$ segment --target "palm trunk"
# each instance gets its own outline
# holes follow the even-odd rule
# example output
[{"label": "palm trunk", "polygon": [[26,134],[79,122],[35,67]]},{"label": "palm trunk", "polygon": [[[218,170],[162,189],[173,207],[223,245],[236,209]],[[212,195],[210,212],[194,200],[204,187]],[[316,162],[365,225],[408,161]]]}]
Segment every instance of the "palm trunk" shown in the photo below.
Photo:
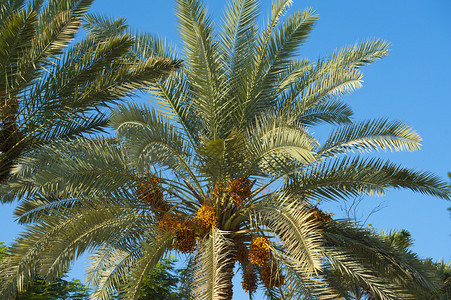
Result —
[{"label": "palm trunk", "polygon": [[234,271],[236,252],[235,246],[233,242],[226,247],[221,252],[219,256],[223,258],[218,261],[219,265],[218,268],[222,270],[220,278],[219,287],[216,293],[214,294],[218,295],[218,300],[231,300],[233,295],[233,286],[232,279],[234,275]]}]

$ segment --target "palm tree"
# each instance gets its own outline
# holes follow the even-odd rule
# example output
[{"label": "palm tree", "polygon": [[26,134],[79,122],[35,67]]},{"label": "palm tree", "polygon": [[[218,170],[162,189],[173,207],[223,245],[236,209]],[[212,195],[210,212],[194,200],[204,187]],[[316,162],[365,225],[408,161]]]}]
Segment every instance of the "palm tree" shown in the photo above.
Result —
[{"label": "palm tree", "polygon": [[[91,34],[70,46],[82,23],[82,18],[88,16],[87,29],[108,27],[110,20],[86,15],[92,0],[77,1],[73,0],[38,1],[12,0],[0,2],[0,183],[5,183],[10,176],[11,170],[18,157],[31,152],[40,145],[52,143],[58,140],[72,138],[83,133],[92,133],[101,131],[108,124],[105,109],[119,99],[132,95],[134,90],[141,90],[152,81],[176,68],[180,62],[160,59],[148,55],[140,57],[137,51],[139,46],[131,35],[123,33],[100,36],[91,29]],[[114,28],[126,28],[125,20],[118,20]]]},{"label": "palm tree", "polygon": [[[2,297],[8,297],[39,273],[51,280],[83,252],[93,251],[88,277],[97,299],[108,299],[124,285],[124,299],[136,299],[143,279],[155,265],[173,251],[186,254],[192,274],[191,289],[193,299],[232,299],[232,279],[238,261],[243,278],[242,287],[252,294],[260,281],[272,295],[278,293],[285,299],[340,298],[342,284],[336,282],[337,274],[359,284],[368,294],[381,299],[414,298],[410,286],[423,293],[436,289],[438,281],[413,253],[404,251],[391,242],[345,220],[337,220],[313,205],[318,199],[331,201],[362,195],[381,195],[393,188],[402,188],[447,199],[446,183],[432,174],[409,169],[380,159],[360,157],[363,153],[375,150],[410,151],[419,149],[420,137],[408,126],[398,121],[380,120],[351,122],[352,110],[340,98],[359,87],[361,78],[360,67],[387,55],[388,44],[380,40],[364,41],[313,62],[295,56],[317,19],[311,9],[283,18],[291,2],[287,0],[274,1],[266,26],[260,30],[256,24],[259,6],[257,0],[234,0],[226,8],[221,29],[217,34],[201,0],[177,0],[177,14],[184,47],[185,68],[149,85],[157,110],[133,104],[119,106],[112,112],[111,125],[118,132],[115,138],[76,139],[42,147],[19,161],[19,166],[0,196],[4,199],[24,198],[16,210],[19,222],[30,225],[13,246],[13,255],[1,266]],[[337,127],[322,145],[309,131],[312,126],[327,122]],[[174,57],[172,51],[156,40],[150,43],[161,57]]]}]

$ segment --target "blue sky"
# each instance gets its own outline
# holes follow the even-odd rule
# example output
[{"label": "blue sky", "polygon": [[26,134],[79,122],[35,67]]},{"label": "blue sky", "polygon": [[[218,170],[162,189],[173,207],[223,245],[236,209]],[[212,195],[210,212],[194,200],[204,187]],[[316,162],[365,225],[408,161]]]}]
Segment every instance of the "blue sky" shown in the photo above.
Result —
[{"label": "blue sky", "polygon": [[[348,45],[364,39],[381,38],[391,43],[391,55],[363,70],[364,76],[363,88],[344,98],[354,108],[355,120],[362,120],[380,118],[399,119],[412,126],[423,137],[423,146],[419,152],[380,154],[385,158],[412,168],[431,171],[447,180],[446,175],[451,169],[451,104],[450,100],[451,90],[451,19],[449,15],[451,4],[449,0],[421,1],[382,0],[376,1],[346,0],[294,0],[290,13],[309,7],[315,9],[320,18],[308,41],[300,51],[299,55],[313,60],[331,53],[337,48]],[[365,198],[359,215],[365,215],[381,202],[385,207],[368,220],[377,230],[388,229],[408,229],[415,241],[414,250],[422,257],[451,259],[451,219],[447,207],[451,206],[450,202],[405,191],[394,191],[381,198]],[[132,28],[158,34],[177,44],[181,43],[177,31],[173,0],[138,1],[96,0],[92,8],[92,12],[100,12],[112,17],[125,17]],[[10,243],[19,230],[12,220],[13,205],[4,205],[0,213],[0,240]],[[225,1],[209,0],[208,4],[218,23],[221,11]],[[270,0],[263,0],[262,5],[262,16],[266,17],[270,8]],[[340,215],[339,205],[329,205],[330,210]],[[73,275],[81,278],[83,273],[78,266]],[[236,299],[243,299],[245,294],[237,294]],[[263,25],[263,17],[259,22]]]}]

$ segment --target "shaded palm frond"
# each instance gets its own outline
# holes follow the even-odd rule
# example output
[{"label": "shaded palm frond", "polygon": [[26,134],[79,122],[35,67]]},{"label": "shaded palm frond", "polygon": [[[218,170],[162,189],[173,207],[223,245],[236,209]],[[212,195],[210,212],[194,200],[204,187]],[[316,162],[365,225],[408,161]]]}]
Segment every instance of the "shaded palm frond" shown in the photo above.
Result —
[{"label": "shaded palm frond", "polygon": [[53,199],[48,196],[43,197],[39,195],[35,195],[32,199],[27,199],[25,200],[17,206],[14,212],[15,215],[19,224],[24,224],[36,222],[43,216],[58,213],[59,208],[64,208],[66,209],[74,207],[78,202],[79,204],[79,199],[68,198],[58,199]]},{"label": "shaded palm frond", "polygon": [[0,4],[0,27],[2,27],[4,23],[7,19],[9,16],[13,14],[13,12],[20,10],[24,7],[26,3],[25,0],[15,0],[11,1],[2,1]]},{"label": "shaded palm frond", "polygon": [[113,140],[109,139],[99,139],[95,140],[79,139],[74,141],[62,142],[56,145],[43,146],[40,150],[21,159],[21,167],[13,177],[9,186],[4,188],[10,192],[5,195],[11,200],[12,196],[19,198],[23,197],[32,199],[34,195],[44,194],[48,197],[75,197],[85,195],[103,195],[108,191],[120,190],[125,187],[133,186],[137,177],[132,170],[124,149]]},{"label": "shaded palm frond", "polygon": [[430,293],[435,291],[439,285],[438,279],[432,270],[427,266],[414,254],[405,248],[399,247],[384,235],[377,235],[369,229],[364,229],[351,223],[343,221],[329,222],[325,227],[324,235],[330,247],[326,249],[327,256],[332,265],[338,268],[334,271],[340,272],[345,276],[350,276],[350,281],[355,280],[365,288],[371,290],[372,294],[382,297],[405,298],[415,299],[418,293]]},{"label": "shaded palm frond", "polygon": [[[80,209],[81,214],[77,215],[73,214],[68,219],[81,219],[82,222],[72,222],[71,228],[66,228],[63,233],[64,239],[59,238],[52,240],[51,246],[44,251],[40,260],[40,267],[47,279],[52,280],[63,273],[73,260],[83,253],[97,247],[102,243],[122,239],[125,233],[130,240],[133,231],[127,229],[131,226],[139,226],[141,230],[133,234],[142,235],[145,227],[152,226],[151,218],[145,213],[139,212],[136,208],[124,206],[122,207],[117,206],[112,207],[108,205],[105,207],[95,207],[88,210],[84,209]],[[63,214],[60,208],[59,215]],[[71,209],[73,212],[77,209]]]},{"label": "shaded palm frond", "polygon": [[[17,292],[22,290],[27,281],[33,280],[38,274],[37,272],[43,272],[49,279],[61,276],[73,260],[86,250],[91,248],[95,245],[104,242],[106,237],[111,236],[111,230],[120,230],[124,225],[129,224],[130,218],[116,218],[120,214],[117,208],[102,208],[98,206],[96,210],[61,211],[58,215],[49,216],[35,225],[29,227],[27,232],[20,236],[12,247],[13,255],[2,274],[0,295],[5,298],[11,297]],[[66,234],[72,235],[73,239],[65,239]],[[141,219],[135,215],[135,221]],[[67,215],[67,219],[61,217]]]},{"label": "shaded palm frond", "polygon": [[378,277],[377,274],[371,271],[370,266],[366,265],[362,265],[362,263],[358,261],[353,258],[352,254],[345,251],[340,251],[335,249],[331,249],[330,254],[330,258],[332,266],[337,270],[342,273],[353,277],[357,279],[363,283],[369,290],[370,288],[372,294],[376,295],[381,299],[396,299],[399,294],[395,287],[387,282]]},{"label": "shaded palm frond", "polygon": [[303,275],[309,278],[313,278],[321,268],[322,250],[323,245],[321,235],[316,223],[312,217],[312,213],[308,210],[306,205],[290,200],[289,196],[277,199],[266,200],[255,207],[250,218],[255,222],[257,227],[268,226],[271,230],[281,241],[282,252],[279,254],[285,256],[284,261],[293,265],[302,270]]}]

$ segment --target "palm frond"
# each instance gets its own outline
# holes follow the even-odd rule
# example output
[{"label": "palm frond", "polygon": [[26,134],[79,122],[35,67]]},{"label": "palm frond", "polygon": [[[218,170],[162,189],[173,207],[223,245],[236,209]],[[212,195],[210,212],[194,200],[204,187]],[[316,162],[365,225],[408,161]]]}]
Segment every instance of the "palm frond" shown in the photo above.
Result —
[{"label": "palm frond", "polygon": [[117,36],[125,33],[128,28],[125,18],[122,17],[117,19],[113,19],[100,14],[85,14],[84,19],[83,28],[87,31],[89,35],[102,40],[113,36]]},{"label": "palm frond", "polygon": [[303,74],[292,84],[289,92],[284,97],[283,104],[288,107],[294,108],[294,114],[301,116],[303,112],[314,108],[316,105],[328,100],[332,97],[339,97],[360,87],[362,76],[358,68],[386,56],[388,52],[388,44],[381,40],[374,40],[370,41],[364,41],[351,47],[344,48],[338,51],[334,52],[330,58],[325,58],[319,59],[313,68]]},{"label": "palm frond", "polygon": [[218,47],[213,29],[213,22],[201,0],[178,0],[176,8],[179,22],[179,29],[183,41],[187,59],[185,72],[192,86],[193,97],[191,99],[195,104],[196,110],[204,125],[209,130],[205,131],[213,136],[207,136],[214,139],[220,134],[220,125],[224,124],[222,121],[226,118],[229,112],[228,108],[224,106],[226,100],[223,98],[226,94],[224,90],[225,85],[221,85],[223,76],[219,61]]},{"label": "palm frond", "polygon": [[114,140],[106,139],[89,140],[85,139],[76,140],[42,147],[40,151],[21,159],[21,167],[12,179],[10,190],[17,197],[32,197],[36,194],[55,195],[59,197],[74,197],[84,195],[102,195],[107,191],[120,190],[125,187],[133,186],[136,178],[123,149]]},{"label": "palm frond", "polygon": [[36,145],[44,145],[56,140],[67,140],[76,138],[86,134],[104,133],[109,122],[108,117],[105,113],[100,113],[95,115],[81,116],[76,115],[62,120],[56,120],[50,124],[44,124],[49,126],[42,126],[38,131],[34,137],[33,142]]},{"label": "palm frond", "polygon": [[276,83],[277,89],[275,89],[275,95],[279,95],[283,92],[285,92],[297,81],[301,78],[308,72],[314,69],[316,67],[308,59],[304,58],[292,58],[289,62],[285,63],[283,68],[280,70],[278,78],[276,79],[277,85]]},{"label": "palm frond", "polygon": [[357,158],[337,159],[322,161],[314,165],[307,171],[292,176],[288,181],[286,186],[286,190],[305,198],[316,197],[326,200],[343,199],[350,197],[355,197],[361,194],[378,195],[382,195],[391,188],[405,188],[413,191],[448,199],[449,197],[446,190],[446,183],[441,180],[436,176],[428,172],[422,172],[409,169],[378,159],[369,159],[363,160],[358,157]]},{"label": "palm frond", "polygon": [[41,217],[37,225],[29,226],[27,231],[19,238],[12,248],[14,254],[11,258],[10,264],[4,273],[5,279],[2,283],[2,296],[7,297],[21,290],[26,280],[32,280],[38,273],[43,274],[49,281],[61,275],[71,262],[87,250],[99,247],[105,243],[117,244],[117,240],[122,240],[126,238],[129,242],[136,234],[138,239],[143,235],[143,228],[148,228],[153,222],[149,215],[136,208],[126,205],[120,207],[116,204],[111,206],[98,201],[94,207],[86,208],[59,208],[57,213]]},{"label": "palm frond", "polygon": [[336,66],[345,67],[351,67],[356,68],[367,65],[384,57],[388,55],[389,48],[390,44],[385,41],[378,39],[371,40],[366,40],[349,47],[343,48],[333,53],[328,60],[328,64]]},{"label": "palm frond", "polygon": [[127,150],[131,160],[134,162],[138,172],[143,172],[146,166],[148,167],[152,165],[167,168],[175,174],[189,176],[198,187],[199,184],[192,170],[190,155],[191,151],[179,130],[152,110],[132,104],[126,106],[120,106],[112,113],[111,124],[117,130],[119,137],[123,137],[129,140],[127,144]]},{"label": "palm frond", "polygon": [[[50,243],[57,239],[61,238],[61,234],[74,222],[74,219],[68,219],[63,222],[58,218],[49,218],[46,223],[43,223],[30,227],[28,231],[20,237],[12,247],[12,253],[15,254],[9,258],[8,265],[2,265],[4,268],[1,273],[2,278],[0,288],[0,296],[6,299],[14,297],[16,293],[22,291],[28,281],[32,281],[37,275],[39,268],[39,261],[43,252]],[[73,257],[70,257],[63,268],[67,267]],[[53,276],[63,275],[61,273],[54,273]]]},{"label": "palm frond", "polygon": [[390,121],[382,119],[383,120],[375,120],[359,122],[344,126],[332,132],[329,138],[318,152],[319,155],[332,155],[349,151],[356,150],[362,152],[374,150],[405,151],[411,151],[418,150],[422,140],[419,135],[408,126],[398,121]]},{"label": "palm frond", "polygon": [[435,273],[430,269],[414,254],[405,248],[398,247],[387,237],[383,235],[376,235],[368,229],[364,229],[348,222],[340,221],[332,221],[325,226],[324,235],[330,246],[326,249],[327,257],[336,270],[344,275],[353,278],[371,290],[372,294],[382,297],[405,298],[415,298],[415,290],[434,292],[439,284]]},{"label": "palm frond", "polygon": [[157,35],[153,34],[138,32],[134,32],[132,36],[135,36],[135,43],[133,49],[133,54],[140,58],[157,57],[173,61],[177,61],[178,59],[177,51],[175,45],[168,41],[164,38]]},{"label": "palm frond", "polygon": [[272,199],[272,201],[267,200],[256,206],[249,217],[261,226],[268,226],[280,239],[282,243],[282,250],[281,255],[285,256],[284,262],[290,261],[292,265],[296,265],[307,278],[312,278],[321,269],[322,261],[322,247],[323,247],[321,235],[316,223],[312,217],[312,212],[309,212],[306,206],[295,201],[291,201],[287,195],[288,198]]},{"label": "palm frond", "polygon": [[204,127],[203,123],[199,118],[191,99],[192,96],[189,90],[189,87],[186,76],[181,73],[177,72],[166,78],[151,85],[150,92],[155,98],[151,100],[155,106],[159,109],[159,113],[167,117],[178,124],[184,131],[193,146],[199,144],[199,136],[198,132],[202,132]]},{"label": "palm frond", "polygon": [[283,119],[268,112],[265,116],[261,116],[257,121],[255,127],[250,129],[248,133],[250,143],[247,147],[247,157],[251,158],[247,164],[249,169],[253,168],[258,164],[261,169],[265,170],[266,166],[277,164],[279,160],[284,160],[284,157],[289,157],[297,161],[302,164],[307,164],[315,160],[313,150],[317,142],[303,127],[293,122],[288,123]]},{"label": "palm frond", "polygon": [[10,16],[15,12],[21,10],[25,5],[26,1],[24,0],[14,0],[10,1],[1,1],[0,4],[0,28],[3,27],[4,22],[6,22],[6,19]]},{"label": "palm frond", "polygon": [[223,60],[227,66],[229,74],[233,76],[238,73],[240,67],[246,64],[246,61],[250,53],[249,49],[251,48],[254,40],[248,33],[253,31],[254,23],[259,15],[259,3],[255,0],[235,0],[229,3],[224,12],[221,38],[222,52],[224,56]]},{"label": "palm frond", "polygon": [[[139,212],[136,208],[124,206],[123,207],[106,205],[105,207],[94,207],[88,210],[84,209],[77,210],[72,208],[71,213],[68,218],[72,222],[60,233],[61,237],[57,238],[53,237],[51,244],[42,254],[40,261],[40,268],[47,279],[52,280],[57,276],[63,273],[73,260],[86,251],[99,246],[103,243],[116,240],[121,239],[124,234],[131,238],[127,229],[131,226],[137,226],[141,225],[141,235],[144,227],[148,226],[152,224],[151,219],[146,213]],[[60,209],[58,213],[59,217],[66,213]],[[31,244],[29,248],[34,247]]]},{"label": "palm frond", "polygon": [[0,40],[0,69],[4,78],[1,82],[0,85],[1,90],[6,92],[9,96],[17,94],[17,85],[23,82],[21,76],[26,75],[21,73],[22,62],[20,61],[23,53],[27,53],[30,43],[29,41],[31,40],[34,34],[37,21],[37,14],[34,12],[28,12],[24,10],[20,10],[13,13],[12,15],[8,16],[7,22],[0,29],[0,34],[2,38]]},{"label": "palm frond", "polygon": [[31,199],[27,199],[23,201],[15,208],[14,215],[16,216],[18,224],[24,224],[36,222],[42,217],[52,214],[57,213],[60,208],[65,208],[65,209],[74,207],[79,201],[79,199],[70,198],[56,199],[52,198],[48,196],[43,197],[42,195],[36,195]]},{"label": "palm frond", "polygon": [[229,132],[235,128],[242,128],[245,113],[248,102],[248,84],[255,58],[253,54],[256,46],[257,32],[258,31],[255,22],[259,14],[259,5],[258,1],[252,0],[236,0],[229,2],[224,11],[221,30],[219,37],[220,41],[221,61],[227,79],[222,83],[227,93],[225,97],[228,103],[226,108],[229,112],[227,124],[229,126],[224,129],[225,132]]},{"label": "palm frond", "polygon": [[102,248],[98,248],[96,252],[90,258],[89,265],[87,269],[87,283],[94,289],[92,296],[98,299],[111,299],[118,291],[119,287],[125,283],[125,279],[136,262],[137,256],[133,251],[126,251],[108,246]]},{"label": "palm frond", "polygon": [[297,49],[303,44],[317,19],[314,13],[311,9],[307,9],[302,12],[293,15],[279,25],[271,37],[265,59],[265,65],[263,69],[261,86],[262,90],[262,94],[258,96],[263,99],[268,98],[277,98],[278,95],[274,93],[283,89],[277,86],[278,84],[279,74],[287,68],[287,64],[291,63],[291,58]]},{"label": "palm frond", "polygon": [[273,2],[272,16],[268,23],[267,28],[260,39],[256,53],[257,58],[253,67],[253,71],[252,76],[253,80],[250,84],[249,96],[244,119],[248,122],[252,120],[254,116],[276,104],[278,95],[286,86],[286,81],[279,76],[290,64],[290,58],[296,49],[302,44],[316,19],[311,10],[306,10],[300,14],[294,15],[277,27],[280,18],[292,1],[277,1],[276,5]]},{"label": "palm frond", "polygon": [[48,20],[53,18],[57,15],[63,11],[68,11],[72,14],[78,19],[80,19],[86,13],[93,1],[94,0],[51,0],[45,3],[48,4],[40,9],[41,13],[40,19],[43,20],[42,24],[41,28],[45,26],[45,22],[44,20]]},{"label": "palm frond", "polygon": [[163,258],[165,254],[172,246],[174,241],[174,237],[172,233],[166,233],[163,235],[161,235],[156,238],[152,238],[148,244],[143,244],[144,248],[142,257],[136,261],[133,271],[130,275],[124,294],[124,299],[138,299],[139,293],[139,289],[144,278],[153,267]]},{"label": "palm frond", "polygon": [[363,265],[359,262],[355,260],[351,254],[344,251],[340,251],[335,249],[331,249],[330,253],[330,257],[331,263],[334,268],[347,275],[352,276],[363,282],[366,287],[370,289],[372,294],[376,295],[381,299],[396,299],[399,291],[395,290],[395,286],[391,285],[387,282],[382,280],[373,272],[371,270],[369,266]]},{"label": "palm frond", "polygon": [[347,124],[351,123],[351,117],[353,116],[353,112],[350,106],[340,101],[333,99],[331,99],[326,101],[318,103],[311,108],[306,110],[302,110],[302,114],[298,117],[297,121],[305,126],[311,126],[323,123],[327,123],[336,125]]}]

